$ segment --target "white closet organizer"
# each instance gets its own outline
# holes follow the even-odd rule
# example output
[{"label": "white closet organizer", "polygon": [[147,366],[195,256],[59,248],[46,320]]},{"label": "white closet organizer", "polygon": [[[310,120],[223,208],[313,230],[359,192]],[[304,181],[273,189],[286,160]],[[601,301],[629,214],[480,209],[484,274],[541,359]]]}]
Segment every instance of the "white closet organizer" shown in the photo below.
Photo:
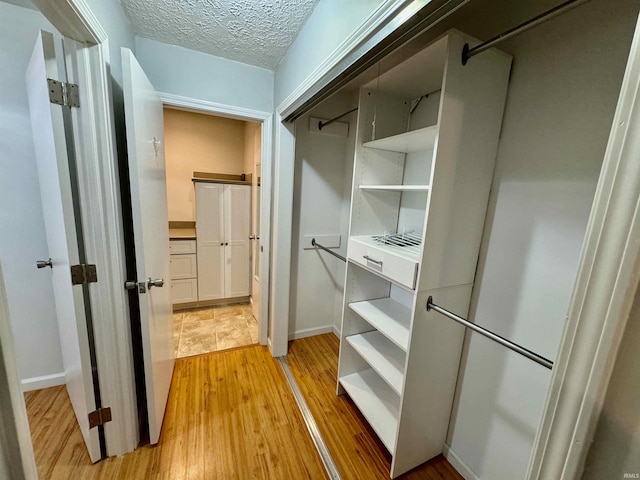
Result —
[{"label": "white closet organizer", "polygon": [[250,209],[251,189],[250,185],[241,185],[195,182],[197,243],[198,301],[244,297],[250,296]]},{"label": "white closet organizer", "polygon": [[392,479],[442,452],[452,404],[465,329],[425,309],[428,296],[432,294],[443,307],[467,316],[491,182],[510,71],[511,57],[494,49],[461,64],[463,44],[475,45],[476,40],[453,30],[411,58],[360,89],[354,172],[338,377],[338,394],[348,393],[393,457],[390,474]]}]

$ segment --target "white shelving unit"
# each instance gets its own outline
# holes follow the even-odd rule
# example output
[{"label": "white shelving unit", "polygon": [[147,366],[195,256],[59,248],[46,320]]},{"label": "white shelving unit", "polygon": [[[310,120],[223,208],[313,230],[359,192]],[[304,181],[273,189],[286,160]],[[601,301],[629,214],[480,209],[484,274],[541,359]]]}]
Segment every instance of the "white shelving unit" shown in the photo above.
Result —
[{"label": "white shelving unit", "polygon": [[[348,394],[393,456],[390,475],[393,479],[442,452],[452,405],[464,333],[462,327],[425,310],[426,300],[431,294],[443,308],[467,315],[496,155],[511,62],[510,56],[495,50],[485,52],[463,66],[460,60],[464,45],[475,40],[453,30],[410,58],[360,89],[349,235],[338,376],[338,394]],[[394,245],[396,232],[411,232],[412,241]],[[435,95],[415,108],[415,99],[426,94]],[[372,139],[374,121],[376,138]]]}]

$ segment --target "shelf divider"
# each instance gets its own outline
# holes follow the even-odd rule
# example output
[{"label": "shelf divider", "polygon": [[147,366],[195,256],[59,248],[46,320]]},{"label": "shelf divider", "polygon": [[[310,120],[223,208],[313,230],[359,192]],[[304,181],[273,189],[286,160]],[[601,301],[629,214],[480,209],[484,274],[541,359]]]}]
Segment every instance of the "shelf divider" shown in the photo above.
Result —
[{"label": "shelf divider", "polygon": [[347,341],[388,384],[399,396],[402,392],[406,354],[401,349],[392,343],[383,335],[378,330],[366,333],[354,335],[345,338]]},{"label": "shelf divider", "polygon": [[371,369],[345,376],[340,379],[341,384],[382,441],[391,454],[395,453],[396,434],[399,415],[399,398],[381,378]]},{"label": "shelf divider", "polygon": [[390,298],[386,298],[352,303],[348,304],[351,309],[375,328],[397,346],[406,352],[408,348],[409,340],[409,332],[411,321],[411,309]]},{"label": "shelf divider", "polygon": [[403,153],[410,153],[428,150],[434,147],[439,131],[438,125],[426,127],[408,132],[384,138],[363,143],[364,147]]},{"label": "shelf divider", "polygon": [[430,189],[430,185],[359,185],[359,189],[364,190],[392,191],[407,191],[426,192]]}]

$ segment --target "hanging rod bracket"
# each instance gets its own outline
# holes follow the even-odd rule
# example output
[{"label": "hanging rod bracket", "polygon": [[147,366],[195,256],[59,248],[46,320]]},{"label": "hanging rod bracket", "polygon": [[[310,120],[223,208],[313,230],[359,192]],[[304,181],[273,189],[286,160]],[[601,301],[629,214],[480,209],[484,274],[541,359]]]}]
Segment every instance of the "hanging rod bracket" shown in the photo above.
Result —
[{"label": "hanging rod bracket", "polygon": [[346,263],[346,258],[332,251],[326,247],[316,242],[315,238],[312,238],[311,245],[316,248],[319,249],[323,250]]},{"label": "hanging rod bracket", "polygon": [[470,44],[466,43],[465,44],[462,51],[462,56],[461,61],[463,66],[465,66],[467,63],[470,57],[469,56],[469,45]]},{"label": "hanging rod bracket", "polygon": [[457,322],[468,328],[513,351],[551,370],[553,366],[552,361],[495,333],[453,313],[433,303],[433,298],[429,295],[426,305],[426,310],[429,311],[433,310],[448,318]]}]

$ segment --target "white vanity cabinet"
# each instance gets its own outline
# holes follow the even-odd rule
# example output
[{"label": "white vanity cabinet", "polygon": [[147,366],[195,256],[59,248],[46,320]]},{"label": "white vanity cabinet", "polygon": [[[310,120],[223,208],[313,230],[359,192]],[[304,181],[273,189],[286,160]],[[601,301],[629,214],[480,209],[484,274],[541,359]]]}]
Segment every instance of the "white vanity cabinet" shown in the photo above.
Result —
[{"label": "white vanity cabinet", "polygon": [[171,239],[169,244],[170,254],[171,292],[172,303],[176,305],[198,301],[198,290],[197,259],[196,240],[192,239]]},{"label": "white vanity cabinet", "polygon": [[425,308],[428,295],[433,295],[435,303],[463,316],[467,316],[495,162],[512,57],[493,49],[461,65],[463,45],[477,43],[474,39],[453,30],[413,56],[360,89],[338,378],[338,394],[348,394],[393,456],[390,475],[393,479],[442,452],[451,411],[465,328]]}]

